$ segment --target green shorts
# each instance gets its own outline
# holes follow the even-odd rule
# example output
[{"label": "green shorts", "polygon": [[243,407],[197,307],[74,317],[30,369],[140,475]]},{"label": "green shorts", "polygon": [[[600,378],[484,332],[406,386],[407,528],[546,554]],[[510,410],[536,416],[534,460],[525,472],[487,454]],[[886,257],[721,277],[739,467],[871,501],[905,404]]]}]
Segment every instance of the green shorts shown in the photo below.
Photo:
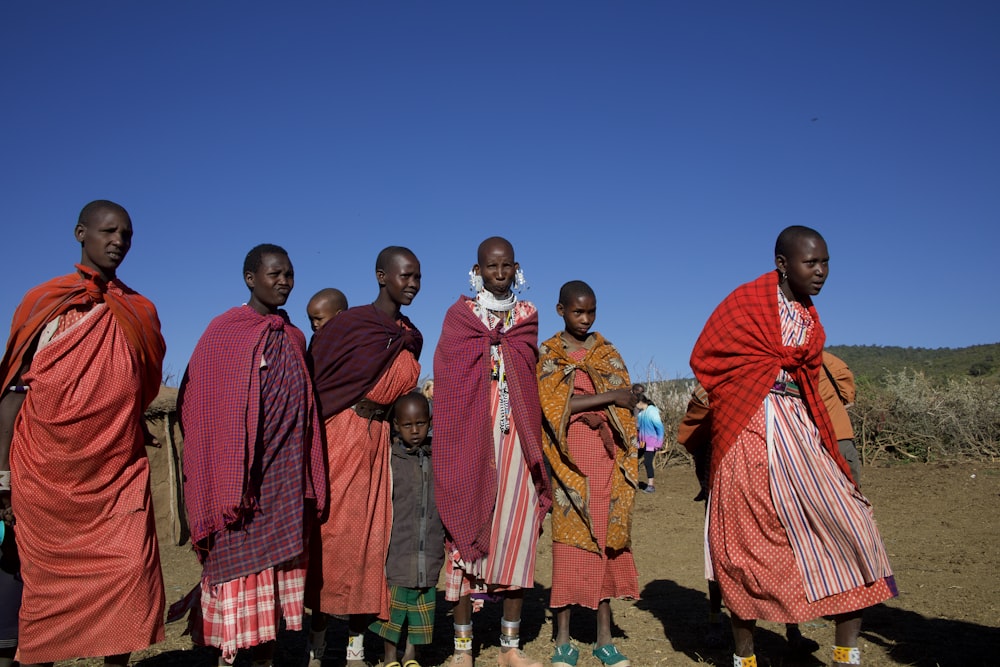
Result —
[{"label": "green shorts", "polygon": [[369,629],[388,641],[398,644],[404,625],[407,629],[409,643],[413,645],[423,645],[430,644],[433,636],[434,616],[436,600],[436,588],[410,588],[392,585],[390,589],[390,617],[388,621],[378,620],[371,624]]}]

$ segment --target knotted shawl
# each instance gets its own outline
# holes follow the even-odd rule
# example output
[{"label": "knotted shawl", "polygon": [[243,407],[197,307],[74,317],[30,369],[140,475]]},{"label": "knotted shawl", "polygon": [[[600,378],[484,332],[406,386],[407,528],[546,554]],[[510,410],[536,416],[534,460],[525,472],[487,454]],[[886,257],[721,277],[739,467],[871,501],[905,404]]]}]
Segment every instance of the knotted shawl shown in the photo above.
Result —
[{"label": "knotted shawl", "polygon": [[[541,345],[537,371],[540,401],[544,418],[542,426],[543,450],[552,470],[557,496],[552,515],[553,540],[600,554],[600,546],[594,533],[589,511],[589,487],[587,479],[574,462],[569,451],[567,436],[576,372],[586,372],[598,394],[631,386],[627,369],[617,349],[600,334],[594,331],[588,338],[589,347],[584,358],[578,362],[569,357],[562,336],[558,333]],[[614,434],[614,457],[616,465],[612,481],[611,500],[606,541],[607,548],[620,550],[630,546],[630,530],[637,478],[637,436],[635,420],[630,410],[610,405],[603,409]]]},{"label": "knotted shawl", "polygon": [[739,287],[723,300],[709,318],[695,345],[690,362],[696,377],[708,393],[711,410],[711,439],[712,449],[710,475],[713,479],[719,463],[758,409],[773,386],[781,369],[789,373],[799,387],[804,401],[819,431],[822,443],[844,473],[850,478],[849,466],[840,454],[831,421],[817,389],[825,333],[811,299],[803,302],[813,319],[814,327],[804,346],[789,347],[782,344],[778,303],[778,276],[773,270]]},{"label": "knotted shawl", "polygon": [[148,407],[159,391],[165,346],[156,310],[152,303],[116,278],[110,281],[122,290],[122,295],[107,290],[108,285],[94,269],[76,263],[77,272],[55,278],[35,287],[28,291],[14,313],[10,335],[0,369],[3,379],[3,390],[10,386],[22,367],[26,353],[46,324],[75,306],[85,306],[105,302],[121,327],[136,357],[141,374],[142,392],[142,410]]},{"label": "knotted shawl", "polygon": [[422,335],[405,316],[399,315],[397,320],[370,304],[351,308],[342,312],[313,335],[310,349],[312,373],[324,420],[355,404],[369,392],[403,349],[409,350],[418,361],[423,343]]},{"label": "knotted shawl", "polygon": [[435,494],[440,516],[463,560],[472,561],[487,555],[497,490],[497,476],[491,410],[491,345],[500,345],[508,384],[512,411],[523,454],[539,498],[539,514],[542,518],[551,505],[551,494],[541,449],[541,415],[536,378],[538,316],[536,311],[504,332],[501,323],[491,330],[475,315],[463,296],[447,310],[434,359],[435,396],[434,409],[434,458]]},{"label": "knotted shawl", "polygon": [[[277,315],[262,315],[246,305],[229,309],[211,322],[195,347],[179,391],[178,408],[185,437],[183,460],[185,498],[191,533],[195,543],[252,515],[255,505],[250,482],[250,468],[259,434],[261,401],[260,370],[262,355],[269,331],[283,331],[296,350],[302,373],[308,378],[305,362],[305,338],[302,332],[289,322],[284,311]],[[317,501],[317,515],[325,508],[327,479],[322,437],[313,395],[307,385],[304,398],[308,412],[305,423],[309,426],[304,449],[306,460],[305,497]]]}]

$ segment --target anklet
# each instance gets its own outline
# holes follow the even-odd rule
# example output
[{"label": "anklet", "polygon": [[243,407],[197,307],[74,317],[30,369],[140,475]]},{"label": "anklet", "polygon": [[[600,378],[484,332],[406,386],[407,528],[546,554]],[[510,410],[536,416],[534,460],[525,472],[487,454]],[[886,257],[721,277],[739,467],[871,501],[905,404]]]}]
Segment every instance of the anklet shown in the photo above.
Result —
[{"label": "anklet", "polygon": [[733,667],[757,667],[757,663],[755,654],[746,657],[742,657],[735,654],[733,656]]},{"label": "anklet", "polygon": [[520,619],[512,622],[502,618],[501,624],[500,647],[508,649],[519,648],[519,635]]},{"label": "anklet", "polygon": [[847,647],[833,646],[833,661],[837,663],[853,665],[861,665],[860,649],[856,647]]},{"label": "anklet", "polygon": [[455,636],[454,639],[454,648],[456,652],[464,652],[471,653],[472,649],[473,627],[471,623],[469,624],[453,624]]},{"label": "anklet", "polygon": [[346,653],[347,661],[364,661],[364,634],[350,635]]}]

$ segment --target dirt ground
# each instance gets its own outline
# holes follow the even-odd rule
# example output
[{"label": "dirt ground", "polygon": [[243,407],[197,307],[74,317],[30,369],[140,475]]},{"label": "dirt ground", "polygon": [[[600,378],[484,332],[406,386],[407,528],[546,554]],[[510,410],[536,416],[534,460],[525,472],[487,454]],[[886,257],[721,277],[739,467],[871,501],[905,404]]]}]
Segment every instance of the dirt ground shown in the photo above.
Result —
[{"label": "dirt ground", "polygon": [[[1000,665],[1000,465],[941,465],[864,468],[863,487],[873,504],[896,576],[900,597],[866,611],[861,643],[864,664],[874,667],[893,665],[936,666]],[[703,504],[691,502],[698,489],[691,469],[681,466],[658,472],[656,494],[639,494],[634,519],[633,547],[640,576],[640,601],[613,601],[617,645],[636,667],[668,667],[698,664],[731,666],[731,647],[707,648],[704,639],[708,604],[702,569]],[[546,607],[552,564],[548,532],[540,540],[536,587],[526,595],[521,636],[526,652],[547,665],[552,651],[552,617]],[[833,635],[833,623],[820,619],[801,625],[802,633],[821,647],[811,654],[795,655],[786,650],[783,625],[761,622],[757,636],[757,653],[761,666],[802,667],[828,664]],[[215,663],[208,651],[192,648],[188,637],[181,637],[182,624],[168,625],[166,641],[132,657],[137,667],[208,667]],[[162,553],[168,601],[178,599],[196,583],[200,572],[189,547],[163,546]],[[500,605],[489,605],[475,620],[477,665],[495,665]],[[451,621],[440,592],[434,645],[426,650],[422,664],[426,666],[443,664],[451,651]],[[594,637],[594,612],[574,611],[573,638],[582,651],[578,667],[599,667],[600,662],[589,654]],[[304,664],[304,633],[284,632],[275,667],[299,667]],[[369,658],[381,656],[381,641],[371,635],[366,648]],[[58,664],[98,666],[96,659]],[[330,639],[338,641],[345,629],[333,626]],[[242,657],[237,665],[250,665]]]}]

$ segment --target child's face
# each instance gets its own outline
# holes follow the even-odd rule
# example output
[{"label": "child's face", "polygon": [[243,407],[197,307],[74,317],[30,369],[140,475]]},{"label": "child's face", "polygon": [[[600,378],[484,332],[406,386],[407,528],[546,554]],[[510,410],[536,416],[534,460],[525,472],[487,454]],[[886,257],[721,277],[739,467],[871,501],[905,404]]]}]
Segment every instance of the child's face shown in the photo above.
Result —
[{"label": "child's face", "polygon": [[333,319],[340,311],[335,309],[334,305],[328,299],[324,299],[317,301],[310,301],[307,307],[307,315],[310,321],[311,328],[313,332],[317,331],[329,321]]},{"label": "child's face", "polygon": [[402,440],[409,448],[418,446],[426,439],[431,423],[431,419],[426,406],[420,402],[411,400],[398,404],[395,411],[394,425]]},{"label": "child's face", "polygon": [[568,304],[558,303],[557,312],[564,320],[565,331],[574,338],[581,341],[585,340],[596,319],[596,298],[591,295],[579,295],[571,297]]},{"label": "child's face", "polygon": [[507,297],[510,293],[512,284],[519,266],[515,261],[513,249],[509,243],[498,241],[485,247],[479,257],[479,261],[473,268],[474,272],[482,277],[484,289],[499,297]]}]

